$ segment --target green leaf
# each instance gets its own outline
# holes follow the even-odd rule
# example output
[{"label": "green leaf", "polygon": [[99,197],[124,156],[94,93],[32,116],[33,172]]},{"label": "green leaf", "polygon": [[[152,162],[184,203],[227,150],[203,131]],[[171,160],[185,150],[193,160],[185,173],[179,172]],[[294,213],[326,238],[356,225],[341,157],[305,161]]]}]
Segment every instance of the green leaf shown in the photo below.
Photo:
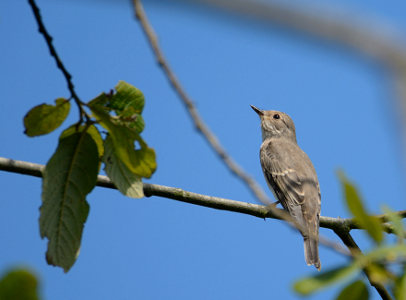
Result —
[{"label": "green leaf", "polygon": [[36,136],[47,134],[51,132],[60,126],[66,118],[69,112],[70,108],[70,103],[67,99],[59,98],[55,100],[56,105],[43,104],[36,106],[29,111],[24,118],[25,134],[31,137]]},{"label": "green leaf", "polygon": [[382,207],[382,211],[387,215],[390,222],[392,223],[394,231],[398,238],[398,242],[401,243],[405,242],[404,241],[405,235],[405,230],[403,226],[402,218],[396,213],[389,208],[389,207],[385,205],[385,206]]},{"label": "green leaf", "polygon": [[392,274],[386,269],[384,264],[380,264],[379,262],[373,262],[375,263],[370,263],[365,267],[368,271],[371,281],[375,282],[379,282],[383,284],[385,284],[390,280],[393,278]]},{"label": "green leaf", "polygon": [[406,265],[404,265],[403,270],[403,274],[400,275],[395,282],[394,291],[394,295],[396,300],[406,300]]},{"label": "green leaf", "polygon": [[136,150],[135,153],[135,161],[133,161],[133,165],[136,171],[135,173],[138,174],[145,174],[143,175],[139,175],[146,178],[150,178],[155,170],[156,170],[157,165],[156,164],[156,158],[155,151],[151,148],[149,148],[142,138],[139,135],[137,138],[138,143],[139,143],[141,148]]},{"label": "green leaf", "polygon": [[38,282],[36,276],[27,270],[23,269],[15,269],[10,271],[6,274],[0,279],[0,300],[7,300],[11,299],[20,300],[39,300],[38,291]]},{"label": "green leaf", "polygon": [[111,116],[117,124],[125,126],[133,130],[138,134],[142,132],[145,126],[145,123],[141,115],[144,105],[144,97],[141,91],[129,84],[121,80],[116,87],[116,93],[107,94],[103,93],[88,103],[90,107],[95,106],[102,107],[105,112],[109,114],[113,109],[116,115],[117,116]]},{"label": "green leaf", "polygon": [[68,128],[61,133],[60,139],[67,137],[77,132],[81,132],[84,130],[90,135],[96,144],[100,159],[102,158],[104,151],[103,140],[97,128],[93,125],[81,125],[79,128],[75,125],[73,125]]},{"label": "green leaf", "polygon": [[137,133],[141,133],[144,129],[145,125],[144,121],[141,115],[144,105],[144,97],[141,91],[133,86],[123,81],[119,81],[119,82],[115,88],[117,92],[113,96],[110,101],[110,105],[115,111],[120,120],[124,123],[130,128],[136,129]]},{"label": "green leaf", "polygon": [[100,160],[101,160],[104,154],[104,145],[103,140],[99,131],[94,125],[92,125],[87,128],[87,132],[92,138],[96,144]]},{"label": "green leaf", "polygon": [[112,139],[108,136],[105,141],[105,153],[103,157],[103,161],[105,165],[105,171],[108,176],[114,183],[121,193],[129,197],[136,198],[140,198],[144,197],[143,189],[143,185],[140,177],[131,172],[117,157],[114,152],[114,148],[113,144]]},{"label": "green leaf", "polygon": [[357,223],[363,228],[365,228],[368,234],[377,244],[381,243],[384,237],[380,222],[376,217],[369,216],[364,207],[360,196],[355,186],[348,179],[343,172],[339,172],[338,176],[339,176],[344,192],[345,197],[348,208],[355,218]]},{"label": "green leaf", "polygon": [[138,89],[130,84],[123,81],[119,81],[115,88],[117,92],[113,95],[110,105],[119,115],[129,109],[134,112],[140,114],[142,113],[145,101],[144,100],[144,96],[142,92]]},{"label": "green leaf", "polygon": [[344,288],[337,297],[336,300],[368,300],[369,298],[369,293],[367,288],[364,282],[360,280],[358,280],[351,283]]},{"label": "green leaf", "polygon": [[83,228],[89,212],[89,206],[85,198],[88,193],[93,189],[96,183],[99,166],[99,155],[97,145],[91,135],[86,131],[87,127],[80,127],[78,131],[73,131],[71,127],[61,134],[57,149],[47,164],[43,174],[42,195],[42,205],[40,209],[40,233],[42,238],[47,237],[49,241],[46,257],[49,264],[62,267],[66,273],[74,263],[78,255],[79,251]]},{"label": "green leaf", "polygon": [[[153,149],[149,148],[137,133],[124,125],[116,123],[115,119],[106,112],[103,107],[92,101],[92,102],[89,106],[93,114],[97,120],[103,127],[107,129],[110,134],[113,144],[114,153],[131,172],[140,177],[150,178],[156,167],[155,153]],[[139,143],[141,148],[136,150],[134,143],[136,139]]]},{"label": "green leaf", "polygon": [[307,295],[329,286],[345,279],[352,275],[356,272],[360,270],[357,264],[351,262],[351,264],[338,267],[310,277],[306,277],[299,280],[294,283],[293,287],[296,292],[303,295]]}]

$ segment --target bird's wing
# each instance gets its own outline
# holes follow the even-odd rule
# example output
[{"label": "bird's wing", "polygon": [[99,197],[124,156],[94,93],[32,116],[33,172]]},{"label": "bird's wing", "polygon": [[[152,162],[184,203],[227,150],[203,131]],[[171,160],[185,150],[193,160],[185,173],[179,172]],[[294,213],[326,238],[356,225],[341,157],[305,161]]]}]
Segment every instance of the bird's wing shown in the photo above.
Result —
[{"label": "bird's wing", "polygon": [[261,146],[260,157],[262,167],[266,178],[269,184],[276,196],[283,206],[298,223],[303,226],[304,232],[302,231],[305,244],[305,256],[307,264],[313,264],[320,270],[320,262],[318,252],[318,239],[320,204],[320,189],[315,172],[310,160],[304,152],[296,145],[283,144],[284,142],[280,140],[272,145],[272,141],[265,143]]},{"label": "bird's wing", "polygon": [[300,207],[303,203],[305,194],[303,188],[302,182],[298,174],[293,165],[289,163],[289,160],[281,159],[277,152],[276,154],[273,148],[271,152],[270,146],[262,149],[260,158],[262,167],[267,180],[271,186],[278,199],[289,212],[300,211]]}]

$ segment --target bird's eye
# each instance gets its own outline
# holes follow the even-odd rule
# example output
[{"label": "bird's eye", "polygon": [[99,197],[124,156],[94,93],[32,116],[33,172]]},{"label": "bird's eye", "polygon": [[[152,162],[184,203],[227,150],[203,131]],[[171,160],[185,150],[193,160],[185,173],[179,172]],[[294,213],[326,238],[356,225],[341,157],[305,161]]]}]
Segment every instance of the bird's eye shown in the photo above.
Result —
[{"label": "bird's eye", "polygon": [[280,115],[278,114],[274,114],[273,117],[275,119],[280,119]]}]

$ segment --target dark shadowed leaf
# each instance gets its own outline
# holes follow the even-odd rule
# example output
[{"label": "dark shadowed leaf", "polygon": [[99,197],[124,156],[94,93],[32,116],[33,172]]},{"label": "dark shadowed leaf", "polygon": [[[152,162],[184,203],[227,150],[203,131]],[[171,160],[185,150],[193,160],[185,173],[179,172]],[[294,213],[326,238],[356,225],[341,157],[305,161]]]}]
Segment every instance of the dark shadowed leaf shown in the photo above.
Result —
[{"label": "dark shadowed leaf", "polygon": [[376,217],[369,216],[364,207],[360,196],[357,190],[353,184],[352,184],[342,171],[338,173],[343,189],[346,202],[348,208],[355,218],[357,222],[361,227],[365,228],[368,234],[377,244],[381,243],[384,237],[380,222]]},{"label": "dark shadowed leaf", "polygon": [[351,264],[338,267],[310,277],[306,277],[295,282],[293,287],[296,292],[303,295],[307,295],[329,286],[347,278],[352,275],[356,272],[360,270],[357,264],[351,262]]},{"label": "dark shadowed leaf", "polygon": [[108,136],[105,141],[105,152],[103,157],[103,161],[105,165],[105,171],[110,179],[112,180],[121,193],[129,197],[136,198],[140,198],[144,196],[143,189],[143,185],[140,177],[131,172],[117,157],[114,152],[114,148],[113,143],[110,137]]},{"label": "dark shadowed leaf", "polygon": [[369,298],[369,293],[367,288],[364,282],[360,280],[358,280],[351,283],[344,288],[337,297],[336,300],[368,300]]},{"label": "dark shadowed leaf", "polygon": [[[100,159],[103,156],[104,150],[103,140],[98,129],[93,125],[91,125],[87,127],[86,131],[92,138],[96,144]],[[60,139],[67,137],[77,132],[78,130],[76,125],[72,125],[61,133]],[[83,131],[85,127],[81,126],[78,131]]]},{"label": "dark shadowed leaf", "polygon": [[51,132],[60,126],[66,118],[69,112],[70,108],[70,102],[63,98],[59,98],[55,100],[56,105],[43,104],[36,106],[29,111],[24,118],[25,134],[31,137],[46,134]]},{"label": "dark shadowed leaf", "polygon": [[14,269],[5,274],[0,280],[0,300],[39,300],[38,291],[38,282],[36,276],[29,271],[24,269]]},{"label": "dark shadowed leaf", "polygon": [[89,212],[89,206],[85,198],[88,193],[92,190],[96,183],[99,166],[99,155],[97,145],[93,138],[85,129],[87,127],[81,127],[78,131],[74,131],[70,128],[62,134],[56,151],[47,164],[43,174],[42,197],[42,205],[40,209],[40,232],[42,238],[47,237],[49,241],[46,257],[49,264],[62,267],[66,273],[76,260],[79,251],[83,228]]}]

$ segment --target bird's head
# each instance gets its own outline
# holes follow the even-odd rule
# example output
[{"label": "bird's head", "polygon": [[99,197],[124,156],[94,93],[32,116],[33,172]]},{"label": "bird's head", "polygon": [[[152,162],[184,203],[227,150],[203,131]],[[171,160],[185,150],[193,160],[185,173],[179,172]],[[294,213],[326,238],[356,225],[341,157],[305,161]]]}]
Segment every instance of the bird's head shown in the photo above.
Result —
[{"label": "bird's head", "polygon": [[270,110],[267,111],[259,109],[251,104],[252,109],[258,114],[261,120],[262,137],[264,141],[268,138],[281,137],[287,138],[295,142],[296,140],[295,126],[291,118],[286,114],[282,112]]}]

